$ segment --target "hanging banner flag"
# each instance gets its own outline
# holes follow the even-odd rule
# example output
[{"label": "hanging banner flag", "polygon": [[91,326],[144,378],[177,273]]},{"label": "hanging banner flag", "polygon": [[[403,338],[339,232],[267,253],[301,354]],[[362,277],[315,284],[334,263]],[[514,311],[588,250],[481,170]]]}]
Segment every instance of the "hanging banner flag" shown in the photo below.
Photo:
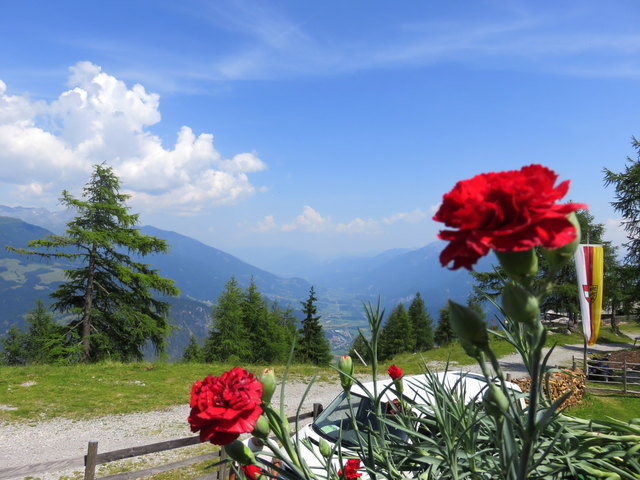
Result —
[{"label": "hanging banner flag", "polygon": [[604,254],[602,245],[595,245],[581,244],[574,255],[577,275],[578,290],[579,300],[582,318],[583,330],[586,341],[588,345],[592,345],[596,342],[599,332],[601,319],[603,292],[603,282]]}]

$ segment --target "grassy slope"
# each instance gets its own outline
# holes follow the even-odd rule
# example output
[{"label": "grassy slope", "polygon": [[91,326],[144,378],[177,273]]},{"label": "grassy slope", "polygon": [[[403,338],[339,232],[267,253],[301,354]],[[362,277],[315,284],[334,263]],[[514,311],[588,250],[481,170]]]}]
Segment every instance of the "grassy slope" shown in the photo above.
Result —
[{"label": "grassy slope", "polygon": [[[36,365],[23,367],[0,367],[0,421],[33,421],[60,416],[77,419],[110,414],[157,410],[187,402],[192,382],[209,374],[218,375],[232,367],[226,364],[108,363],[67,366]],[[621,420],[640,416],[640,398],[605,397],[590,395],[582,406],[571,413],[587,418],[598,417],[604,412],[617,415]],[[424,362],[438,361],[443,362],[449,361],[464,364],[473,363],[457,343],[445,348],[437,348],[421,355],[403,354],[380,366],[385,368],[392,363],[400,365],[406,374],[420,373]],[[319,375],[319,379],[333,381],[336,373],[330,368],[320,368],[298,365],[291,368],[291,375],[297,379],[308,379],[315,374]],[[582,339],[580,333],[569,336],[557,334],[550,336],[549,343],[580,343]],[[499,339],[492,339],[492,345],[499,357],[513,352],[510,345]],[[607,330],[602,332],[600,343],[622,341]],[[257,373],[266,366],[256,365],[247,368]],[[284,366],[275,366],[276,374],[282,374]],[[358,373],[368,373],[366,367],[359,367]]]}]

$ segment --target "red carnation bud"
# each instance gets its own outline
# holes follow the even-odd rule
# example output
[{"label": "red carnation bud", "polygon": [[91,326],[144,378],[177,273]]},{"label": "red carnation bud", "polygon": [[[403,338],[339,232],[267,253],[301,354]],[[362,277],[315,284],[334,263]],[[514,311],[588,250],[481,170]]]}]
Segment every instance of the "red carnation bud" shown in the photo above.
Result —
[{"label": "red carnation bud", "polygon": [[393,381],[396,388],[399,393],[402,393],[404,389],[403,380],[403,373],[400,367],[395,365],[391,365],[388,370],[389,375]]},{"label": "red carnation bud", "polygon": [[395,365],[391,365],[388,370],[388,373],[390,377],[394,380],[396,380],[402,377],[403,375],[401,368]]},{"label": "red carnation bud", "polygon": [[251,480],[259,480],[259,478],[263,476],[261,468],[256,465],[252,464],[248,464],[250,465],[243,465],[241,468],[246,478],[247,478]]}]

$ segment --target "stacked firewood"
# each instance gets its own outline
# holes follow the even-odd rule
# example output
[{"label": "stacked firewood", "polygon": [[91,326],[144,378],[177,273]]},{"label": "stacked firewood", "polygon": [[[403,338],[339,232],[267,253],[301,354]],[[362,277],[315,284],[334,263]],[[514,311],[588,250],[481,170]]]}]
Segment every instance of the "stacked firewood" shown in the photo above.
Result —
[{"label": "stacked firewood", "polygon": [[[573,370],[568,369],[556,372],[550,375],[547,382],[543,382],[543,389],[553,402],[569,390],[571,393],[561,406],[565,408],[576,404],[580,402],[584,394],[585,386],[585,376],[583,370]],[[529,392],[531,381],[529,377],[512,380],[521,388],[523,392]]]}]

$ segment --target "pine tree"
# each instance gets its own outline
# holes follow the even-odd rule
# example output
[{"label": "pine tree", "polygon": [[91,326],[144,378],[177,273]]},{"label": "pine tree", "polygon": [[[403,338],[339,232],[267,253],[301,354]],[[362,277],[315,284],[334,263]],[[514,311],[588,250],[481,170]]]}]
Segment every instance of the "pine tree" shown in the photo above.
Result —
[{"label": "pine tree", "polygon": [[455,338],[455,335],[451,326],[449,318],[449,311],[447,307],[439,309],[439,320],[436,328],[434,333],[434,337],[435,343],[441,346],[445,346],[451,344]]},{"label": "pine tree", "polygon": [[[627,314],[633,308],[638,309],[637,300],[640,296],[640,141],[633,137],[632,146],[636,151],[636,159],[627,157],[628,163],[625,167],[624,171],[617,173],[605,168],[604,173],[604,181],[606,186],[613,185],[615,190],[615,201],[610,203],[622,217],[621,224],[627,234],[627,240],[623,245],[626,249],[626,253],[623,266],[616,266],[610,269],[616,277],[612,286],[620,286],[624,290],[617,290],[609,302],[609,306],[613,308],[612,327],[613,331],[618,330],[615,320],[615,307],[620,306],[628,307]],[[607,300],[607,282],[605,278],[605,303]],[[605,259],[605,276],[606,274],[606,257]]]},{"label": "pine tree", "polygon": [[46,364],[57,363],[75,363],[81,356],[81,350],[76,332],[68,326],[58,325],[41,300],[37,300],[35,309],[27,314],[26,321],[29,326],[26,337],[25,346],[28,363]]},{"label": "pine tree", "polygon": [[222,292],[212,310],[212,327],[209,332],[204,348],[204,357],[206,362],[225,361],[231,360],[242,361],[249,357],[250,345],[247,330],[245,326],[243,306],[243,292],[234,276],[226,282],[223,292]]},{"label": "pine tree", "polygon": [[404,306],[401,302],[393,309],[381,331],[379,342],[379,346],[380,356],[382,360],[390,358],[400,353],[414,351],[415,339],[413,331],[413,327],[408,313]]},{"label": "pine tree", "polygon": [[195,335],[191,334],[189,343],[184,349],[182,357],[182,361],[186,363],[199,363],[203,362],[203,349],[199,344]]},{"label": "pine tree", "polygon": [[274,329],[271,335],[274,346],[277,351],[277,360],[286,361],[289,357],[292,345],[297,333],[297,320],[290,305],[284,310],[281,308],[277,301],[273,301],[269,314]]},{"label": "pine tree", "polygon": [[302,327],[299,332],[299,341],[297,345],[297,358],[304,363],[311,363],[317,365],[324,365],[330,362],[331,358],[331,351],[329,342],[324,333],[322,326],[319,321],[321,316],[317,316],[316,298],[314,289],[312,286],[307,301],[302,302],[304,319],[302,321]]},{"label": "pine tree", "polygon": [[95,165],[92,176],[83,189],[82,199],[77,199],[63,190],[61,202],[78,213],[68,225],[64,236],[52,235],[28,243],[28,249],[11,249],[17,252],[49,258],[65,257],[74,260],[76,267],[65,272],[67,280],[51,295],[55,300],[53,306],[56,310],[76,316],[70,323],[77,331],[82,340],[84,362],[107,358],[115,358],[126,360],[142,358],[144,345],[150,340],[158,352],[164,351],[169,325],[167,318],[170,305],[152,296],[153,291],[163,295],[176,295],[180,293],[171,280],[160,277],[156,270],[131,258],[131,254],[142,256],[168,251],[165,240],[142,234],[135,226],[138,222],[138,214],[130,214],[125,202],[130,197],[119,192],[121,184],[111,168],[104,165]]},{"label": "pine tree", "polygon": [[426,308],[423,300],[419,292],[417,292],[408,310],[408,314],[412,324],[415,338],[415,351],[424,351],[432,349],[434,345],[433,320],[431,318]]},{"label": "pine tree", "polygon": [[0,345],[2,349],[0,352],[0,363],[11,366],[20,365],[25,365],[28,360],[28,353],[25,347],[26,339],[26,334],[20,329],[16,325],[12,325],[0,339]]},{"label": "pine tree", "polygon": [[243,297],[243,312],[245,327],[248,333],[249,341],[249,356],[246,360],[253,363],[270,363],[279,359],[282,352],[282,343],[284,340],[279,321],[271,315],[266,301],[258,290],[253,277]]},{"label": "pine tree", "polygon": [[626,263],[639,268],[640,262],[640,142],[636,138],[632,138],[632,145],[636,152],[636,159],[627,158],[628,164],[623,172],[617,173],[605,168],[604,170],[606,186],[613,185],[615,189],[615,201],[611,203],[615,210],[622,215],[623,219],[622,225],[627,233],[627,242],[623,245],[627,248]]}]

